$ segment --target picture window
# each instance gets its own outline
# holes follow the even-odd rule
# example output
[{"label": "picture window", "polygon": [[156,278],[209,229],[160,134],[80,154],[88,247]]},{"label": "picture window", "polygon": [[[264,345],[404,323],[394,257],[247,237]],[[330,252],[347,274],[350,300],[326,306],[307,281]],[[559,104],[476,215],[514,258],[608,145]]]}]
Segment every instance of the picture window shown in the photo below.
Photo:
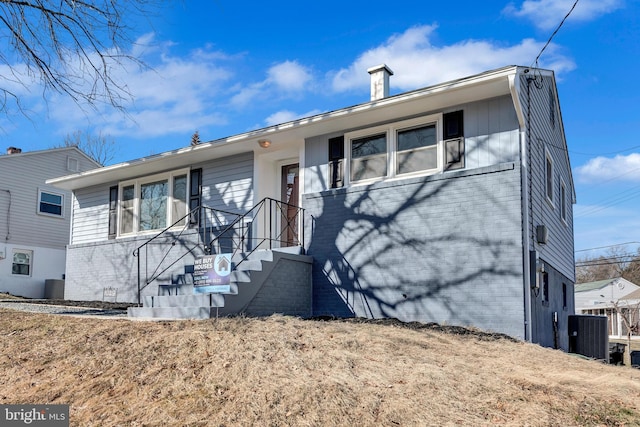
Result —
[{"label": "picture window", "polygon": [[113,194],[120,194],[119,213],[120,225],[119,229],[120,235],[147,231],[160,230],[173,225],[178,226],[185,225],[188,205],[188,172],[183,170],[173,172],[121,183],[117,192],[113,190]]}]

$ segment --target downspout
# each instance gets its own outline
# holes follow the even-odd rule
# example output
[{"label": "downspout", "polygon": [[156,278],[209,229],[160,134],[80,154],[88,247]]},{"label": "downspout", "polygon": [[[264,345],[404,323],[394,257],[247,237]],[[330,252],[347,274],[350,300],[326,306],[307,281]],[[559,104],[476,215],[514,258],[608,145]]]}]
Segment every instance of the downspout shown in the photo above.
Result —
[{"label": "downspout", "polygon": [[12,196],[10,190],[4,189],[0,189],[0,191],[4,191],[8,194],[9,200],[7,210],[7,233],[5,236],[5,243],[9,241],[11,237],[10,228],[10,213],[12,200]]},{"label": "downspout", "polygon": [[522,254],[523,260],[523,283],[524,325],[525,341],[531,342],[532,338],[531,291],[531,265],[529,252],[530,248],[529,197],[529,187],[528,182],[529,178],[527,140],[527,126],[520,98],[520,84],[518,70],[516,73],[509,75],[509,86],[519,124],[520,157],[521,177],[521,206],[523,250]]}]

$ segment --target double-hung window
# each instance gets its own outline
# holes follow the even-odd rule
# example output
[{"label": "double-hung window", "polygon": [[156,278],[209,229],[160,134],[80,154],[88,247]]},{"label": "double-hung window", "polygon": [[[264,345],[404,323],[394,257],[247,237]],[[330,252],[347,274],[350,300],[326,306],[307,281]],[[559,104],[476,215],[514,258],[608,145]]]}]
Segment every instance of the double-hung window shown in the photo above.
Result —
[{"label": "double-hung window", "polygon": [[412,173],[427,170],[434,170],[438,168],[437,134],[436,123],[428,124],[407,129],[397,130],[397,137],[396,168],[396,174]]},{"label": "double-hung window", "polygon": [[402,176],[434,173],[443,169],[442,126],[442,115],[433,115],[349,133],[345,135],[345,144],[348,155],[349,178],[351,183],[357,183]]},{"label": "double-hung window", "polygon": [[387,132],[378,134],[356,138],[351,140],[351,180],[356,181],[387,176],[388,151],[387,142]]},{"label": "double-hung window", "polygon": [[173,225],[184,225],[186,221],[187,209],[188,204],[187,193],[188,170],[180,170],[120,183],[119,190],[120,198],[119,209],[119,234],[123,235],[141,232],[160,230]]},{"label": "double-hung window", "polygon": [[51,216],[62,217],[64,216],[64,195],[59,193],[53,192],[46,190],[38,189],[38,213]]}]

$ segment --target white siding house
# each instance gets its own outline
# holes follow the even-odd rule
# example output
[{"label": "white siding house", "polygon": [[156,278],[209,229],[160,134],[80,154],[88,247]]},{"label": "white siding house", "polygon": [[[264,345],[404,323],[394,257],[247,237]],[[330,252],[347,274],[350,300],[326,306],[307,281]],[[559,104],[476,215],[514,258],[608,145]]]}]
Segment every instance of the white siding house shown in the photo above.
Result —
[{"label": "white siding house", "polygon": [[47,184],[45,180],[95,168],[101,166],[75,147],[26,152],[22,153],[20,149],[10,147],[5,155],[0,155],[0,291],[27,297],[43,298],[45,289],[45,279],[63,279],[65,272],[66,246],[69,241],[71,217],[71,192]]},{"label": "white siding house", "polygon": [[640,286],[633,283],[623,278],[615,278],[592,282],[575,284],[575,310],[577,314],[596,315],[607,316],[609,333],[610,337],[621,338],[626,337],[628,332],[627,321],[631,328],[632,335],[639,336],[638,329],[640,325]]}]

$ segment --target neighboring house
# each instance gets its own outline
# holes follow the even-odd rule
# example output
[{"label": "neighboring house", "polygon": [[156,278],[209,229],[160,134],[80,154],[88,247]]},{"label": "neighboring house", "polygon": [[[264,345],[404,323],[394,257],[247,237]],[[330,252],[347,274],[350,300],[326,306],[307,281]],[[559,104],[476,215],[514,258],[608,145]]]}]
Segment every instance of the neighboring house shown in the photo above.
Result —
[{"label": "neighboring house", "polygon": [[[264,280],[240,303],[230,303],[247,289],[235,270],[231,286],[233,298],[224,297],[224,311],[255,314],[279,312],[319,316],[356,316],[466,325],[499,332],[552,347],[568,349],[567,316],[574,313],[573,207],[575,192],[553,71],[512,66],[388,97],[389,68],[383,66],[371,68],[372,97],[369,102],[166,153],[50,181],[54,186],[74,191],[71,242],[68,250],[66,298],[73,299],[101,299],[105,286],[117,286],[119,299],[143,302],[149,309],[144,315],[170,315],[157,295],[159,282],[170,280],[169,273],[190,272],[195,258],[207,252],[219,253],[239,248],[243,251],[278,246],[300,246],[306,256],[266,251],[265,259],[253,263]],[[230,223],[233,230],[227,245],[215,237]],[[183,218],[189,210],[201,204],[211,209]],[[172,223],[171,229],[139,249],[135,249]],[[234,257],[236,270],[241,270],[245,258]],[[253,270],[248,281],[260,275]],[[292,298],[300,303],[290,307]]]},{"label": "neighboring house", "polygon": [[101,166],[77,148],[60,148],[22,153],[18,148],[10,147],[5,155],[0,155],[0,291],[26,297],[43,298],[45,291],[45,279],[64,279],[66,249],[69,239],[71,216],[71,192],[44,183],[48,179],[96,168]]},{"label": "neighboring house", "polygon": [[619,338],[626,337],[628,330],[625,319],[632,328],[632,335],[638,335],[640,299],[640,286],[633,283],[623,278],[613,278],[594,282],[575,284],[575,308],[576,314],[598,315],[607,316],[609,336]]}]

